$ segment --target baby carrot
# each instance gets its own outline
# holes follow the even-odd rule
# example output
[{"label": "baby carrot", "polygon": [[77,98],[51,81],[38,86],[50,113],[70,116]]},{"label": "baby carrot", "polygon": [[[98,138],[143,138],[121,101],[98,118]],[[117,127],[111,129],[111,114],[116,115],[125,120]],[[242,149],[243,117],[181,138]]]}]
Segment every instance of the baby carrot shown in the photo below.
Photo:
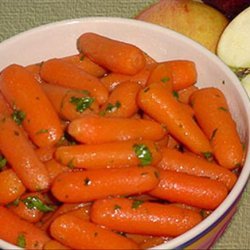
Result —
[{"label": "baby carrot", "polygon": [[39,221],[44,214],[44,213],[48,212],[53,211],[53,208],[47,205],[46,205],[44,196],[41,193],[37,192],[30,192],[23,195],[17,199],[15,203],[12,203],[9,207],[10,211],[14,213],[20,217],[21,218],[29,222],[34,223]]},{"label": "baby carrot", "polygon": [[132,141],[128,140],[130,141],[107,143],[97,144],[91,144],[64,146],[57,148],[55,155],[55,159],[61,163],[69,167],[73,168],[73,167],[90,169],[103,168],[116,168],[132,166],[149,165],[155,165],[159,162],[161,158],[161,154],[154,143],[155,142],[149,141]]},{"label": "baby carrot", "polygon": [[11,212],[6,208],[2,206],[0,206],[0,238],[10,243],[18,246],[22,248],[31,249],[43,249],[44,244],[49,241],[50,238],[49,238],[45,232],[41,230],[31,223],[28,222],[19,218],[18,216]]},{"label": "baby carrot", "polygon": [[116,73],[112,72],[108,74],[101,78],[101,81],[106,88],[110,91],[111,91],[117,86],[121,83],[128,81],[134,82],[138,84],[143,87],[146,86],[151,70],[155,67],[155,64],[151,64],[153,65],[146,65],[144,68],[134,75],[128,75]]},{"label": "baby carrot", "polygon": [[135,114],[138,110],[138,106],[136,101],[136,97],[138,93],[141,88],[139,84],[135,82],[128,81],[120,84],[113,90],[109,96],[109,97],[106,104],[101,108],[100,114],[107,117],[122,117],[126,118],[130,117]]},{"label": "baby carrot", "polygon": [[57,218],[52,224],[50,230],[52,236],[61,243],[74,249],[127,249],[138,249],[138,246],[132,241],[116,233],[89,222],[83,220],[74,216],[65,214]]},{"label": "baby carrot", "polygon": [[156,197],[167,200],[171,202],[177,202],[205,209],[212,210],[218,207],[228,194],[228,190],[226,186],[222,183],[218,181],[203,177],[189,175],[184,173],[178,173],[174,171],[164,170],[160,170],[160,182],[157,187],[150,192],[150,194]]},{"label": "baby carrot", "polygon": [[78,50],[87,56],[93,61],[98,64],[108,69],[113,72],[131,75],[133,75],[140,71],[145,65],[146,61],[143,53],[140,49],[133,45],[106,37],[100,35],[95,33],[84,33],[79,37],[77,42]]},{"label": "baby carrot", "polygon": [[173,89],[177,91],[188,87],[191,86],[196,83],[197,79],[197,73],[195,64],[193,61],[185,60],[171,60],[173,61],[168,61],[164,62],[165,66],[166,67],[167,67],[172,71],[173,83]]},{"label": "baby carrot", "polygon": [[59,119],[55,111],[50,102],[32,73],[28,72],[24,67],[13,64],[5,68],[0,76],[0,89],[10,105],[14,108],[15,119],[19,119],[21,115],[22,120],[17,121],[22,124],[32,140],[37,146],[42,147],[55,144],[62,136],[62,131]]},{"label": "baby carrot", "polygon": [[11,169],[7,169],[0,172],[0,204],[7,204],[14,201],[21,195],[25,192],[26,188],[25,187],[14,171]]},{"label": "baby carrot", "polygon": [[57,176],[61,173],[65,172],[70,171],[70,167],[63,165],[58,162],[53,158],[48,161],[47,161],[44,163],[49,175],[50,180],[51,184]]},{"label": "baby carrot", "polygon": [[97,102],[101,104],[105,103],[108,97],[108,91],[103,85],[98,78],[91,75],[76,66],[61,59],[54,58],[44,62],[42,65],[40,73],[42,79],[51,84],[58,85],[68,88],[72,88],[75,89],[88,91],[92,96],[96,98]]},{"label": "baby carrot", "polygon": [[32,191],[47,189],[49,184],[49,178],[48,173],[44,165],[38,158],[27,137],[23,133],[21,129],[10,117],[6,116],[0,115],[0,149],[12,168],[25,186],[27,188]]},{"label": "baby carrot", "polygon": [[93,96],[92,97],[88,91],[82,91],[74,89],[66,88],[61,86],[44,83],[40,84],[57,112],[61,119],[70,120],[70,121],[88,114],[94,113],[98,113],[99,109],[99,105]]},{"label": "baby carrot", "polygon": [[88,206],[88,203],[64,203],[58,207],[55,211],[51,213],[46,217],[44,216],[42,221],[40,221],[39,228],[40,228],[45,231],[47,231],[49,228],[51,224],[55,219],[63,214],[69,213],[83,207]]},{"label": "baby carrot", "polygon": [[186,112],[178,101],[174,96],[171,91],[169,91],[163,83],[154,83],[139,92],[138,99],[138,104],[141,109],[157,121],[165,125],[170,134],[178,140],[195,153],[200,154],[204,154],[211,153],[212,149],[208,139],[196,123],[190,114]]},{"label": "baby carrot", "polygon": [[151,190],[156,187],[159,181],[158,179],[157,170],[154,168],[149,166],[147,167],[134,167],[114,169],[106,169],[90,170],[75,172],[69,172],[60,174],[55,180],[52,185],[51,190],[53,194],[59,201],[66,202],[84,202],[91,201],[109,196],[110,195],[123,195],[136,194],[144,192]]},{"label": "baby carrot", "polygon": [[65,250],[70,249],[70,248],[63,245],[57,241],[55,240],[50,240],[46,243],[45,244],[43,248],[43,250]]},{"label": "baby carrot", "polygon": [[86,115],[84,117],[73,120],[69,125],[68,129],[68,133],[77,140],[84,143],[91,144],[97,144],[109,142],[121,141],[141,139],[150,140],[158,140],[164,137],[165,133],[166,133],[163,127],[158,123],[154,121],[142,119],[130,119],[126,118],[106,117]]},{"label": "baby carrot", "polygon": [[210,140],[214,152],[214,156],[221,166],[231,169],[241,165],[243,160],[243,149],[237,129],[235,121],[233,119],[228,106],[227,101],[223,93],[219,89],[210,87],[211,88],[205,88],[195,91],[192,95],[190,100],[197,120],[204,132]]},{"label": "baby carrot", "polygon": [[165,170],[169,170],[186,173],[192,175],[207,177],[212,179],[217,180],[225,184],[230,191],[237,180],[236,175],[227,169],[218,165],[218,164],[208,161],[203,158],[198,157],[187,153],[182,153],[174,149],[164,148],[162,151],[162,159],[157,166]]},{"label": "baby carrot", "polygon": [[100,77],[104,76],[107,72],[104,68],[90,60],[88,57],[81,53],[77,54],[61,58],[64,60],[71,63],[80,68],[86,72],[96,77]]},{"label": "baby carrot", "polygon": [[98,200],[93,203],[90,216],[91,216],[91,220],[97,224],[103,225],[109,228],[117,231],[140,234],[158,236],[177,236],[189,230],[202,220],[202,216],[197,212],[187,209],[171,206],[166,204],[162,204],[150,202],[144,202],[140,200],[136,200],[124,198],[112,198],[108,199]]},{"label": "baby carrot", "polygon": [[198,87],[194,86],[196,85],[192,85],[188,87],[180,90],[176,93],[178,93],[178,100],[183,103],[188,104],[190,103],[189,98],[190,100],[190,97],[192,94],[193,93],[197,90],[198,90]]},{"label": "baby carrot", "polygon": [[54,151],[55,153],[56,147],[54,146],[48,146],[50,147],[45,147],[37,148],[36,147],[35,152],[39,160],[43,162],[46,162],[52,159],[53,157]]},{"label": "baby carrot", "polygon": [[173,80],[172,69],[171,71],[170,67],[166,66],[165,63],[159,63],[152,71],[148,79],[147,84],[148,85],[150,85],[152,83],[160,82],[164,84],[169,90],[173,90]]}]

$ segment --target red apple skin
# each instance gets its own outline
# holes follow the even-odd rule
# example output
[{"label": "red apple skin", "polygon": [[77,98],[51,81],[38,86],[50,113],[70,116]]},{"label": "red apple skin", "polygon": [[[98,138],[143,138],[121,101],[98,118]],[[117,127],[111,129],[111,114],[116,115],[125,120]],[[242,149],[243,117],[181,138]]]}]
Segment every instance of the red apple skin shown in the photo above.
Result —
[{"label": "red apple skin", "polygon": [[156,24],[173,30],[183,34],[188,37],[198,42],[211,51],[215,53],[220,36],[229,22],[227,18],[220,12],[214,8],[206,4],[200,2],[189,0],[161,0],[143,10],[135,17],[136,19]]},{"label": "red apple skin", "polygon": [[203,0],[203,2],[215,8],[220,11],[226,16],[230,19],[232,19],[242,11],[245,9],[250,6],[250,0]]}]

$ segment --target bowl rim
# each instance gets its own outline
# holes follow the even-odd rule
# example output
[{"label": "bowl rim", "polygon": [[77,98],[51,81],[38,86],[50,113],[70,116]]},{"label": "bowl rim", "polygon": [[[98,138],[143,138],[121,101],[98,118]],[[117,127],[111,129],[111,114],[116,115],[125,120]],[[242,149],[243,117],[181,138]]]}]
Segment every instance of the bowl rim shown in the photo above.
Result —
[{"label": "bowl rim", "polygon": [[[241,85],[239,80],[236,76],[220,58],[198,43],[187,37],[170,29],[154,24],[139,20],[129,18],[117,17],[100,17],[87,17],[68,19],[53,22],[41,25],[19,33],[2,41],[0,44],[0,51],[2,47],[8,46],[12,43],[16,43],[19,39],[45,30],[49,30],[61,26],[73,25],[76,23],[84,23],[93,22],[97,23],[104,22],[113,22],[123,24],[129,24],[138,26],[145,29],[152,29],[160,32],[165,33],[169,36],[177,38],[184,42],[189,46],[190,45],[197,48],[198,52],[204,54],[221,66],[223,71],[231,78],[234,85]],[[207,229],[212,227],[218,223],[227,213],[238,199],[244,190],[250,175],[250,161],[249,136],[248,137],[248,141],[246,146],[248,154],[245,159],[244,166],[238,179],[235,185],[226,198],[209,216],[193,228],[183,234],[152,249],[172,249],[180,246],[192,241],[192,239],[196,238],[204,233]],[[246,92],[243,86],[237,88],[241,94],[244,108],[250,103]],[[14,245],[0,239],[0,246],[8,248],[5,249],[11,249]],[[249,135],[250,125],[250,115],[247,115],[247,134]]]}]

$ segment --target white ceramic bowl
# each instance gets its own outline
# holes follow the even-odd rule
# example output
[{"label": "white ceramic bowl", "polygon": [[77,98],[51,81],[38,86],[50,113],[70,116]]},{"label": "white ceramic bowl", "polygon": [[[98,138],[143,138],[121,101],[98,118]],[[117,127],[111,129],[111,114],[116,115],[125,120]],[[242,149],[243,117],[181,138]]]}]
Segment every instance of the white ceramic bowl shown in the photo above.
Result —
[{"label": "white ceramic bowl", "polygon": [[[116,18],[101,18],[97,17],[63,21],[42,26],[20,34],[1,43],[0,46],[0,70],[11,63],[15,63],[25,65],[42,61],[54,57],[61,57],[77,53],[76,44],[76,40],[82,33],[92,31],[116,39],[135,44],[154,58],[159,61],[174,59],[186,59],[193,60],[196,64],[198,72],[198,86],[213,86],[217,87],[223,91],[229,101],[229,106],[234,118],[237,122],[238,130],[242,140],[246,144],[247,156],[243,169],[236,184],[228,196],[224,201],[212,214],[191,230],[176,238],[168,242],[157,247],[157,249],[172,249],[176,248],[181,249],[188,247],[195,249],[208,249],[222,233],[236,210],[236,206],[247,182],[250,171],[250,158],[249,139],[250,123],[249,100],[246,93],[233,73],[213,54],[195,42],[181,35],[162,27],[135,20]],[[13,250],[14,246],[0,240],[0,247]]]}]

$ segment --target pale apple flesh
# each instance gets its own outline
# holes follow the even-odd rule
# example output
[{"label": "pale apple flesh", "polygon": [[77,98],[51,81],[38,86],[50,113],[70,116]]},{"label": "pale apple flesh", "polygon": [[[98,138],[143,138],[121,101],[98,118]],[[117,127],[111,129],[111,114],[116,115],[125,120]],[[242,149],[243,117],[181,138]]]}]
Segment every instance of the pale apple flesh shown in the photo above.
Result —
[{"label": "pale apple flesh", "polygon": [[217,52],[218,56],[228,65],[232,67],[250,67],[250,7],[242,12],[236,17],[232,20],[223,33],[219,42]]},{"label": "pale apple flesh", "polygon": [[242,12],[232,20],[223,33],[219,41],[218,45],[217,54],[228,66],[232,68],[241,81],[242,84],[246,90],[250,98],[250,6]]},{"label": "pale apple flesh", "polygon": [[183,34],[192,39],[198,42],[211,51],[215,53],[217,45],[219,39],[221,34],[229,22],[227,18],[221,13],[215,9],[205,4],[196,1],[186,0],[162,0],[157,3],[151,6],[139,14],[136,18],[137,19],[149,22],[163,26],[171,29]]}]

